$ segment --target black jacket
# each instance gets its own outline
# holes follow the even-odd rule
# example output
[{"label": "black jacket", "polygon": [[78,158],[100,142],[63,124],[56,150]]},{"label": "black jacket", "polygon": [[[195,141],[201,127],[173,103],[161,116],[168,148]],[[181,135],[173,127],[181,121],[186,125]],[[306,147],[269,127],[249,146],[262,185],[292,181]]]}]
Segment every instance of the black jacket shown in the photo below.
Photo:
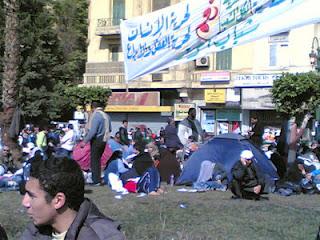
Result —
[{"label": "black jacket", "polygon": [[240,160],[236,162],[231,171],[233,179],[239,181],[242,187],[253,187],[257,185],[260,185],[264,183],[264,179],[262,175],[260,173],[253,161],[249,166],[244,166],[241,162]]},{"label": "black jacket", "polygon": [[[88,199],[85,199],[81,205],[76,217],[68,230],[65,240],[106,240],[124,240],[125,238],[123,234],[119,230],[119,225],[117,224],[111,219],[105,216],[98,210],[97,206]],[[49,226],[45,226],[37,227],[32,223],[27,226],[27,227],[22,235],[21,240],[31,240],[35,239],[40,240],[52,240],[52,228]]]},{"label": "black jacket", "polygon": [[128,132],[126,128],[124,127],[120,127],[119,129],[120,139],[120,143],[124,145],[129,145]]}]

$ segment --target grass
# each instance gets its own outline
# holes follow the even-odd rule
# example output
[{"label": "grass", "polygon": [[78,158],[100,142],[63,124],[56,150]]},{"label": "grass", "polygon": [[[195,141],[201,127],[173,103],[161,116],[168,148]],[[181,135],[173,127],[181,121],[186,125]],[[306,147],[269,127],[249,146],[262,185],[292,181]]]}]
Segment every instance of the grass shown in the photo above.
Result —
[{"label": "grass", "polygon": [[[270,193],[268,201],[230,200],[231,193],[227,192],[181,193],[176,191],[177,187],[165,187],[168,193],[161,196],[146,196],[138,199],[136,194],[129,194],[120,199],[114,198],[115,194],[106,187],[96,187],[86,196],[93,200],[106,215],[119,221],[128,240],[184,240],[243,239],[273,239],[278,240],[293,239],[315,239],[320,220],[320,214],[319,195],[300,195],[285,197]],[[20,204],[21,196],[16,192],[0,193],[0,222],[6,230],[10,239],[18,239],[29,220],[23,208]],[[182,202],[187,208],[179,207]]]}]

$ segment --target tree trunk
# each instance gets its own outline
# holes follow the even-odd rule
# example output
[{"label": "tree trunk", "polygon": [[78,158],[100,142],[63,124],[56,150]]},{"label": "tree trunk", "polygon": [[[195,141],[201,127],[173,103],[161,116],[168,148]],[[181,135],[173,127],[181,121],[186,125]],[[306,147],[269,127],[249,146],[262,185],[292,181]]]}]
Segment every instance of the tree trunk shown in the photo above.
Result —
[{"label": "tree trunk", "polygon": [[20,58],[20,46],[18,36],[18,17],[19,5],[18,0],[4,0],[5,28],[4,34],[5,46],[3,62],[4,66],[3,71],[3,91],[2,95],[3,107],[3,112],[1,117],[2,127],[3,140],[4,144],[9,146],[14,158],[17,162],[21,155],[21,151],[17,143],[17,139],[12,139],[9,135],[9,129],[17,103],[17,97],[18,93],[17,84],[18,69]]}]

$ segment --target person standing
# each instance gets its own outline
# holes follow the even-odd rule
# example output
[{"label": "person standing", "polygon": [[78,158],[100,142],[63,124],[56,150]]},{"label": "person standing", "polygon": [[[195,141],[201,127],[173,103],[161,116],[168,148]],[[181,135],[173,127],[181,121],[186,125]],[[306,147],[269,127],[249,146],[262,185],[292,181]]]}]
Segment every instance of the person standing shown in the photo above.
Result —
[{"label": "person standing", "polygon": [[75,140],[76,138],[75,133],[73,129],[73,124],[68,124],[67,128],[63,129],[64,133],[65,132],[63,136],[61,136],[60,141],[60,154],[61,154],[70,158],[71,156],[71,154],[75,144]]},{"label": "person standing", "polygon": [[262,145],[262,136],[264,132],[263,126],[261,125],[256,116],[252,116],[250,120],[251,122],[251,131],[249,132],[250,138],[253,143],[259,147]]},{"label": "person standing", "polygon": [[296,157],[298,145],[297,146],[298,142],[302,136],[310,118],[311,118],[311,114],[309,113],[307,113],[304,117],[304,118],[300,127],[301,128],[298,128],[295,117],[291,117],[288,123],[288,128],[287,126],[288,131],[286,137],[287,142],[288,146],[288,160],[289,165],[296,161]]},{"label": "person standing", "polygon": [[127,120],[123,120],[122,123],[123,125],[119,128],[120,138],[120,143],[123,145],[129,146],[130,142],[129,141],[127,127],[128,129],[128,122]]},{"label": "person standing", "polygon": [[183,145],[186,145],[190,136],[193,136],[195,142],[201,142],[203,139],[203,131],[200,123],[196,118],[196,109],[194,108],[190,108],[188,112],[188,117],[183,120],[179,123],[178,130],[178,136],[180,140]]},{"label": "person standing", "polygon": [[47,153],[48,146],[47,145],[47,137],[48,129],[47,125],[43,125],[42,127],[38,128],[36,136],[36,146],[42,151],[44,160],[46,160],[48,158]]},{"label": "person standing", "polygon": [[92,174],[93,185],[100,185],[101,181],[101,157],[104,151],[106,143],[110,137],[111,129],[111,122],[109,117],[103,110],[103,104],[96,102],[92,102],[92,108],[93,112],[89,120],[88,128],[89,130],[82,143],[81,146],[82,147],[89,142],[91,146],[91,151],[90,155],[91,159],[91,163],[90,163]]},{"label": "person standing", "polygon": [[165,127],[164,134],[164,138],[165,144],[168,149],[177,150],[183,148],[183,146],[177,134],[177,130],[175,124],[174,118],[170,117],[169,116],[167,123],[169,124]]},{"label": "person standing", "polygon": [[31,164],[30,176],[25,185],[25,192],[22,203],[32,221],[26,228],[20,239],[23,240],[44,239],[93,240],[124,240],[125,236],[120,231],[120,226],[111,219],[105,216],[92,201],[84,196],[85,191],[84,187],[85,181],[80,167],[74,160],[63,157],[52,157],[45,161],[33,161]]}]

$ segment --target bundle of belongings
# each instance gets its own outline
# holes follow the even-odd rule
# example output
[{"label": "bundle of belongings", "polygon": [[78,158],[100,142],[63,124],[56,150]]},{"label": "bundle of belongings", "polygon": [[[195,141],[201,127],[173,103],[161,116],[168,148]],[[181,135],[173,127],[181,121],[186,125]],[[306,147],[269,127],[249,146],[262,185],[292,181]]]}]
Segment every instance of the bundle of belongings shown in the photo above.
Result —
[{"label": "bundle of belongings", "polygon": [[311,194],[316,192],[320,192],[320,163],[316,155],[312,152],[306,152],[306,153],[297,157],[297,161],[298,167],[301,172],[302,176],[302,178],[300,182],[301,188],[303,193],[307,193]]},{"label": "bundle of belongings", "polygon": [[200,172],[197,181],[193,183],[193,188],[197,190],[199,192],[213,190],[222,191],[226,191],[227,189],[227,182],[228,184],[227,174],[222,165],[218,163],[214,163],[210,161],[204,161],[201,163]]}]

